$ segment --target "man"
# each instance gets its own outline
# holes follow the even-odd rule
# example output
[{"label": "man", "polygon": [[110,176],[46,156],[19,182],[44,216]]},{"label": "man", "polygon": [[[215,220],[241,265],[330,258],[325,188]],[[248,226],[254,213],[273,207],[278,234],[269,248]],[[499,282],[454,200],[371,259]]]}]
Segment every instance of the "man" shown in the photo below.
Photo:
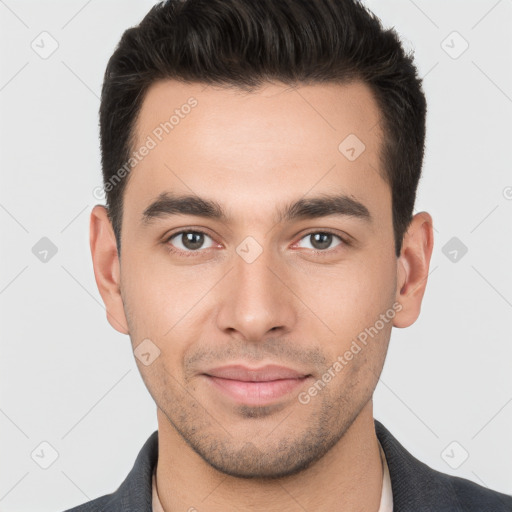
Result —
[{"label": "man", "polygon": [[424,152],[426,101],[411,57],[405,53],[395,32],[386,29],[357,0],[173,0],[154,6],[140,25],[125,32],[106,70],[100,114],[102,157],[107,207],[95,206],[91,216],[91,246],[96,280],[112,327],[129,335],[139,369],[157,408],[158,428],[143,447],[130,474],[115,492],[71,510],[76,511],[271,511],[512,511],[512,498],[468,481],[439,473],[418,461],[373,417],[372,396],[384,364],[392,327],[407,327],[417,320],[426,285],[433,244],[432,217],[424,212],[412,215]]}]

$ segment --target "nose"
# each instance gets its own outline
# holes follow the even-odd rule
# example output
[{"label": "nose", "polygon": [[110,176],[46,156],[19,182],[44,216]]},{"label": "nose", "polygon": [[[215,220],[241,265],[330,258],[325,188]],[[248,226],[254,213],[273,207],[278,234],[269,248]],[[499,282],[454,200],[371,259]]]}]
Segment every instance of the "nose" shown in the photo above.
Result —
[{"label": "nose", "polygon": [[264,250],[255,261],[249,262],[237,254],[234,258],[234,266],[223,286],[220,306],[217,310],[217,326],[223,332],[250,342],[256,342],[264,340],[269,334],[276,335],[284,335],[292,331],[297,320],[297,305],[286,276],[286,270],[283,264],[279,264],[277,255],[272,255],[270,250]]}]

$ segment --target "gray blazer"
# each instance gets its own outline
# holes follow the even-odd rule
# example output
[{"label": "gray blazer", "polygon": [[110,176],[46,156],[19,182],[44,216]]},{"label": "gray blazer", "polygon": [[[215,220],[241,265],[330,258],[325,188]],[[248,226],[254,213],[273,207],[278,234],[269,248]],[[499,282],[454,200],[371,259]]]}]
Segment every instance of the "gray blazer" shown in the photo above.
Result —
[{"label": "gray blazer", "polygon": [[[391,480],[393,499],[393,512],[512,512],[512,496],[493,491],[465,479],[447,475],[432,469],[412,456],[391,434],[379,421],[375,420],[376,433],[385,453]],[[139,453],[132,469],[124,481],[115,492],[70,509],[65,512],[152,512],[152,473],[158,457],[158,431],[155,431],[148,439]]]}]

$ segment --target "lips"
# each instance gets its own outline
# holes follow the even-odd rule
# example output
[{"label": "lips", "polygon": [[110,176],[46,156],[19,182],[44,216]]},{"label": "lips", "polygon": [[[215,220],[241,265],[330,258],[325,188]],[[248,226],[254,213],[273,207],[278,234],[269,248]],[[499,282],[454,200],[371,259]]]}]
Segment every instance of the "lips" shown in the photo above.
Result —
[{"label": "lips", "polygon": [[302,378],[308,375],[286,367],[275,365],[267,365],[261,368],[253,369],[240,365],[233,365],[213,369],[206,372],[207,375],[220,378],[227,379],[249,382],[265,382],[284,379],[293,379]]},{"label": "lips", "polygon": [[310,375],[290,368],[270,364],[260,368],[252,368],[241,365],[231,365],[208,370],[204,374],[216,394],[220,393],[224,397],[239,404],[252,405],[267,405],[286,397],[303,385]]}]

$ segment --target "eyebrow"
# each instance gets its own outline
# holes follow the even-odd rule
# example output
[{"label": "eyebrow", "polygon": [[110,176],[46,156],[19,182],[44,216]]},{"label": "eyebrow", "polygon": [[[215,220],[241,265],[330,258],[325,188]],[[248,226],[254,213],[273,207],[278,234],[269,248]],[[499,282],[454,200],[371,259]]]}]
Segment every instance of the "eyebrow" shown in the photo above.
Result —
[{"label": "eyebrow", "polygon": [[[362,203],[344,194],[326,194],[310,198],[302,198],[285,206],[278,211],[276,222],[287,222],[300,219],[311,219],[332,216],[352,217],[363,220],[368,223],[372,223],[373,219],[367,207]],[[219,203],[213,200],[193,195],[184,195],[180,196],[167,192],[163,192],[145,209],[142,215],[142,223],[147,225],[156,219],[176,215],[190,215],[227,222],[230,218]]]}]

